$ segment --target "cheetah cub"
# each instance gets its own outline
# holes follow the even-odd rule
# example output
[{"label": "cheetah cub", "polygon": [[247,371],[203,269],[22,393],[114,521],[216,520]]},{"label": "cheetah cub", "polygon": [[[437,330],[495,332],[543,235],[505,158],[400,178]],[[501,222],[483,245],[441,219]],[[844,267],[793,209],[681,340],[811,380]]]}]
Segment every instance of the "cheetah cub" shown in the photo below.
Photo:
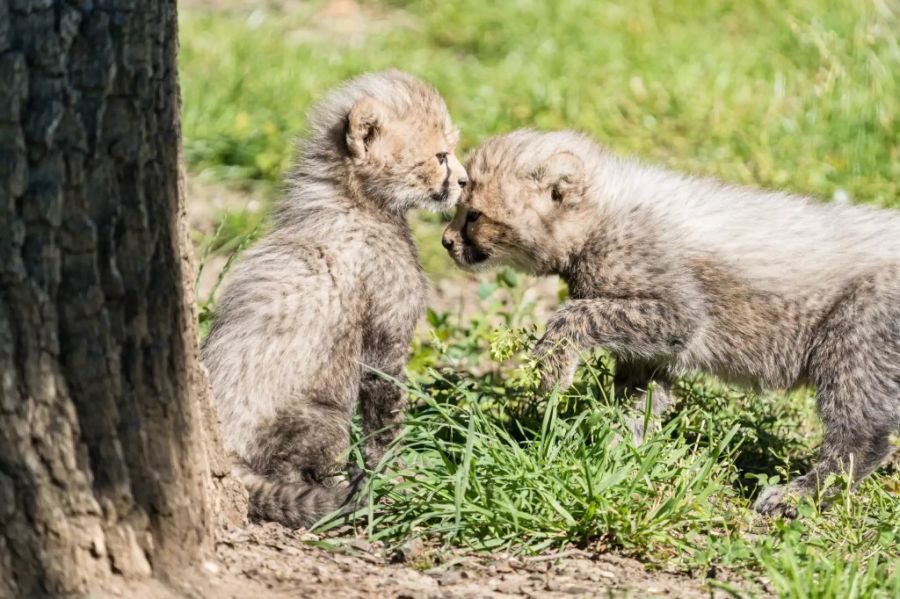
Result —
[{"label": "cheetah cub", "polygon": [[[793,496],[813,493],[831,472],[850,471],[856,482],[876,469],[893,452],[889,437],[900,430],[900,214],[873,208],[822,204],[798,195],[753,189],[687,176],[610,154],[584,136],[569,132],[543,133],[520,131],[490,139],[467,162],[470,183],[442,242],[459,266],[472,270],[505,264],[538,275],[559,274],[569,285],[571,301],[551,318],[536,349],[546,387],[570,385],[579,351],[603,346],[616,357],[615,384],[620,396],[632,398],[637,409],[644,407],[648,388],[654,416],[664,412],[674,374],[703,370],[729,381],[785,390],[806,383],[814,385],[825,434],[815,469],[785,485],[766,488],[754,504],[758,512],[794,516]],[[638,442],[642,431],[635,417],[633,428]]]},{"label": "cheetah cub", "polygon": [[406,220],[409,208],[447,209],[455,204],[467,180],[465,170],[453,154],[459,137],[441,97],[432,87],[400,71],[364,75],[331,92],[311,113],[308,138],[301,146],[297,163],[267,234],[245,253],[226,284],[211,331],[203,346],[203,360],[209,372],[225,442],[235,461],[235,472],[250,491],[251,516],[294,527],[307,526],[349,501],[358,482],[335,477],[348,450],[351,414],[358,402],[363,419],[366,464],[374,468],[397,433],[404,406],[400,389],[374,371],[401,379],[414,328],[423,311],[427,285]]}]

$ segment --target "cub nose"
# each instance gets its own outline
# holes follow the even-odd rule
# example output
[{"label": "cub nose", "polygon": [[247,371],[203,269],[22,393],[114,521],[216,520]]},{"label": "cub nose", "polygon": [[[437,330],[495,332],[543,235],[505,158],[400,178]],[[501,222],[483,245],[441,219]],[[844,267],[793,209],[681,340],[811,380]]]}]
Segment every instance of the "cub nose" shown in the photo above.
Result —
[{"label": "cub nose", "polygon": [[449,236],[444,235],[441,242],[443,247],[448,250],[450,250],[453,248],[454,244],[453,240],[448,237]]},{"label": "cub nose", "polygon": [[468,182],[468,178],[465,176],[458,178],[458,183],[461,188],[465,188]]}]

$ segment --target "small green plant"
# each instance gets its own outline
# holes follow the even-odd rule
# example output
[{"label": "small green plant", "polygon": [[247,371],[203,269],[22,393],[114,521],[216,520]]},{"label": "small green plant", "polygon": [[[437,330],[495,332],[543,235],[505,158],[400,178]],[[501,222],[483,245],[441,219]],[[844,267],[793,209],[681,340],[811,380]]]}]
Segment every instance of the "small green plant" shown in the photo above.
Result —
[{"label": "small green plant", "polygon": [[[256,239],[259,227],[259,222],[248,232],[243,234],[227,232],[229,219],[225,218],[220,221],[215,232],[211,237],[204,239],[199,249],[198,267],[195,279],[194,292],[197,303],[200,334],[201,339],[205,338],[214,317],[214,312],[216,293],[242,250],[248,246]],[[203,274],[210,261],[210,257],[215,253],[227,256],[224,264],[216,274],[216,279],[209,290],[202,290],[200,285]]]}]

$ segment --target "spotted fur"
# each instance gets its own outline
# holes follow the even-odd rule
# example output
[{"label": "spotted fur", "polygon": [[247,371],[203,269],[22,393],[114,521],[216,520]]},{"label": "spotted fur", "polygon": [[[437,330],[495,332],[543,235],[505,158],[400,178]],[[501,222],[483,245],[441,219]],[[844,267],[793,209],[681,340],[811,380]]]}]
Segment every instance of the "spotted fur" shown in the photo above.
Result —
[{"label": "spotted fur", "polygon": [[551,318],[535,352],[542,360],[545,386],[570,384],[579,351],[600,345],[617,356],[616,387],[640,409],[651,386],[654,415],[665,410],[673,375],[700,370],[753,387],[786,389],[808,383],[814,385],[825,434],[816,468],[786,485],[765,489],[755,504],[760,513],[793,513],[789,496],[814,492],[830,474],[850,470],[856,482],[877,468],[893,451],[888,437],[900,431],[900,214],[871,207],[827,204],[789,193],[759,190],[681,174],[613,155],[584,136],[569,132],[543,133],[520,131],[488,140],[466,163],[472,181],[443,237],[452,257],[464,268],[477,269],[504,263],[537,274],[560,274],[569,285],[571,301]]},{"label": "spotted fur", "polygon": [[359,481],[338,478],[349,449],[349,421],[358,402],[362,416],[367,466],[376,467],[395,436],[404,409],[401,391],[389,378],[402,379],[411,337],[424,308],[427,286],[405,217],[409,208],[445,209],[455,204],[465,183],[465,171],[453,154],[458,137],[442,99],[433,88],[405,73],[390,71],[361,76],[330,93],[311,113],[308,138],[300,147],[298,160],[268,233],[244,255],[229,276],[217,307],[217,315],[203,349],[226,445],[235,458],[235,473],[251,491],[251,515],[295,527],[306,526],[349,501]]}]

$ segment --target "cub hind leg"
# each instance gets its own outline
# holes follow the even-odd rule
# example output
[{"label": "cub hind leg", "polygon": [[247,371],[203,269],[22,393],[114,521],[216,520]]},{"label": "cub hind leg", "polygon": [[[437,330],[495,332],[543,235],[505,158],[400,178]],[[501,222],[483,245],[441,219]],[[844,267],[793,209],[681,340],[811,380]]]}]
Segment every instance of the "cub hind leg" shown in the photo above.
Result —
[{"label": "cub hind leg", "polygon": [[258,426],[254,438],[258,440],[246,459],[236,464],[235,473],[244,483],[250,493],[250,514],[252,518],[276,521],[293,528],[309,526],[326,515],[348,504],[361,482],[361,476],[354,476],[348,481],[334,476],[343,469],[350,443],[349,427],[353,402],[348,392],[336,393],[332,391],[307,395],[306,401],[296,403],[296,410],[279,412],[269,423]]},{"label": "cub hind leg", "polygon": [[823,322],[810,354],[809,367],[810,379],[817,388],[817,406],[824,425],[824,437],[814,469],[786,485],[764,489],[754,505],[760,513],[793,516],[797,513],[790,496],[810,495],[820,489],[829,475],[848,472],[855,484],[887,461],[896,449],[890,438],[900,432],[900,276],[890,269],[860,281]]}]

